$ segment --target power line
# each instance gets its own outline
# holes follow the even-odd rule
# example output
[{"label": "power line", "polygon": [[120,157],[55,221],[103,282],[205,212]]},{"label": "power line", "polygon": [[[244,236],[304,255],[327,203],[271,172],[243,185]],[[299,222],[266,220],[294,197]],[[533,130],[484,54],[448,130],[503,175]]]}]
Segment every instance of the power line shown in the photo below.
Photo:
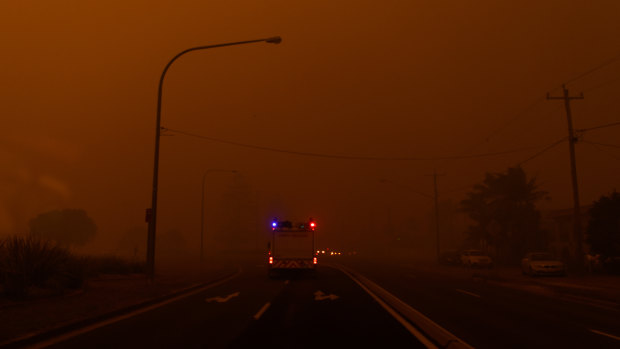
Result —
[{"label": "power line", "polygon": [[615,123],[611,123],[597,126],[583,129],[578,129],[575,131],[580,132],[585,132],[597,129],[605,128],[609,127],[618,126],[620,125],[620,122],[613,122]]},{"label": "power line", "polygon": [[488,135],[484,140],[488,142],[492,137],[494,137],[509,126],[512,123],[520,118],[540,104],[546,99],[545,96],[541,96],[531,103],[515,115],[505,123],[501,126],[497,128]]},{"label": "power line", "polygon": [[480,145],[489,142],[491,138],[495,137],[496,135],[500,133],[515,121],[524,116],[545,100],[545,96],[541,96],[517,113],[512,117],[500,126],[496,128],[486,136],[484,137],[482,141],[476,143],[469,147],[458,155],[460,157],[456,159],[466,158],[468,156],[464,154],[466,154]]},{"label": "power line", "polygon": [[592,145],[597,145],[609,147],[616,148],[620,148],[620,145],[616,145],[603,143],[588,141],[584,140],[583,142],[588,143]]},{"label": "power line", "polygon": [[547,151],[553,148],[567,139],[567,137],[564,137],[546,147],[545,148],[526,159],[518,163],[517,166],[520,166],[541,155]]},{"label": "power line", "polygon": [[620,54],[615,56],[588,70],[566,81],[565,84],[568,84],[578,80],[586,76],[607,66],[619,60],[620,60]]},{"label": "power line", "polygon": [[583,90],[584,93],[587,92],[593,91],[600,88],[605,86],[616,82],[620,80],[620,77],[619,77],[609,80],[606,81]]},{"label": "power line", "polygon": [[[583,142],[588,144],[594,148],[607,155],[617,160],[620,160],[620,157],[615,156],[615,155],[608,152],[600,148],[596,145],[597,143],[587,141],[583,141]],[[617,147],[620,148],[620,146]]]},{"label": "power line", "polygon": [[295,151],[277,148],[254,145],[215,138],[196,134],[185,131],[161,127],[163,130],[196,138],[203,139],[215,142],[253,149],[303,156],[314,157],[339,159],[352,160],[368,160],[391,161],[421,161],[444,160],[465,159],[489,157],[509,154],[537,148],[538,147],[524,147],[495,152],[467,155],[459,155],[432,157],[382,157],[341,155],[320,153]]},{"label": "power line", "polygon": [[445,193],[451,193],[461,191],[465,189],[469,189],[473,187],[473,184],[468,184],[470,185],[464,185],[457,187],[456,187],[443,191]]}]

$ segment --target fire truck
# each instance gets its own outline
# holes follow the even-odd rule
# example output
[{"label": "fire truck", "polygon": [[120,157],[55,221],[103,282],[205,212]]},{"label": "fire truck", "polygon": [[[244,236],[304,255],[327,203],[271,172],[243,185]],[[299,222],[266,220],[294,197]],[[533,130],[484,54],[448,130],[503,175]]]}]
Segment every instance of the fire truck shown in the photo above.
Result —
[{"label": "fire truck", "polygon": [[281,272],[288,271],[294,271],[316,273],[317,259],[314,246],[314,235],[316,223],[311,217],[308,221],[294,224],[290,221],[280,221],[275,217],[271,224],[272,235],[271,240],[268,245],[268,260],[269,276],[272,277]]}]

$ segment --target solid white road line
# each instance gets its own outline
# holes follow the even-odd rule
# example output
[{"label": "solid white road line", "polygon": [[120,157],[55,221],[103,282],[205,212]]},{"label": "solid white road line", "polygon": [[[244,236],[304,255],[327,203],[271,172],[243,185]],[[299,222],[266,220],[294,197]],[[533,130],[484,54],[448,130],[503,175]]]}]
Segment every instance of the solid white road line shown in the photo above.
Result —
[{"label": "solid white road line", "polygon": [[196,290],[175,297],[159,303],[139,309],[130,313],[122,315],[88,326],[82,328],[48,340],[40,342],[28,347],[32,349],[37,348],[44,348],[67,340],[71,338],[94,330],[135,316],[161,307],[168,304],[182,299],[204,291],[208,289],[225,283],[235,278],[241,274],[241,268],[236,273],[227,278],[200,288]]},{"label": "solid white road line", "polygon": [[600,331],[594,330],[595,329],[590,329],[588,330],[594,333],[608,337],[616,340],[620,341],[620,337],[616,336]]},{"label": "solid white road line", "polygon": [[425,346],[427,348],[437,349],[438,347],[434,344],[424,335],[414,327],[406,320],[399,314],[389,306],[380,298],[376,295],[363,284],[345,270],[343,269],[338,269],[342,272],[355,282],[365,291],[391,315]]},{"label": "solid white road line", "polygon": [[481,296],[477,294],[460,289],[454,289],[458,292],[469,295],[474,297],[481,298]]},{"label": "solid white road line", "polygon": [[268,302],[252,317],[256,320],[258,320],[263,314],[270,306],[271,305],[270,302]]}]

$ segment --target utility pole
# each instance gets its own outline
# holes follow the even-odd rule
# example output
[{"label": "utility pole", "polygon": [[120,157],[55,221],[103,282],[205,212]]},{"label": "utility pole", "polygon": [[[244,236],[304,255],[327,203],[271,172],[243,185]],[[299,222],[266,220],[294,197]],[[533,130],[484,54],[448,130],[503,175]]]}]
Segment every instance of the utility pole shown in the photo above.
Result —
[{"label": "utility pole", "polygon": [[440,240],[439,217],[438,197],[437,176],[442,176],[445,174],[438,174],[435,169],[432,175],[433,176],[434,190],[434,200],[435,212],[436,234],[436,252],[437,262],[440,262]]},{"label": "utility pole", "polygon": [[575,143],[577,139],[574,133],[570,105],[570,100],[584,98],[583,93],[578,96],[571,97],[567,88],[562,84],[563,93],[563,97],[551,97],[549,93],[547,93],[547,99],[550,100],[554,99],[559,100],[564,100],[568,127],[568,137],[570,160],[572,183],[573,190],[574,208],[573,218],[574,222],[573,230],[574,238],[576,241],[576,253],[575,260],[577,267],[582,267],[584,262],[583,257],[583,236],[581,224],[581,220],[579,196],[577,174],[575,154]]}]

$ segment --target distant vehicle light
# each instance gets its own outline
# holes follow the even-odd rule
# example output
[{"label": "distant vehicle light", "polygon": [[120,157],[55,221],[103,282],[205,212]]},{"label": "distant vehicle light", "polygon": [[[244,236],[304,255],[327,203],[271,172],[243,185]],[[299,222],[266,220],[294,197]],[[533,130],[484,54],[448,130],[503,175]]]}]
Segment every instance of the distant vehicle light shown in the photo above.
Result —
[{"label": "distant vehicle light", "polygon": [[317,257],[313,257],[313,264],[317,264]]},{"label": "distant vehicle light", "polygon": [[325,251],[323,250],[320,252],[323,254],[325,254]]}]

